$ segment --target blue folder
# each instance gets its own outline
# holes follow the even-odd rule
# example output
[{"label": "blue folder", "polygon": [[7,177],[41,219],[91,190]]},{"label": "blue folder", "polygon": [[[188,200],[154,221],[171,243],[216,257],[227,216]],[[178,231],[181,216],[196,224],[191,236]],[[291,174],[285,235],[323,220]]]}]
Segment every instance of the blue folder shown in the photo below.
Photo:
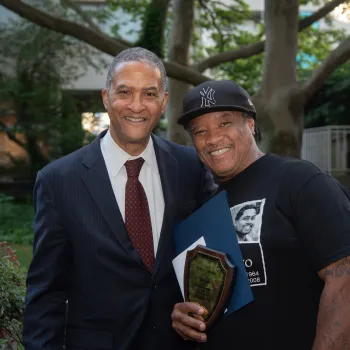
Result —
[{"label": "blue folder", "polygon": [[253,296],[245,267],[233,225],[232,219],[227,199],[227,193],[222,191],[207,202],[195,212],[185,219],[176,225],[174,233],[175,247],[177,255],[184,251],[201,237],[203,236],[207,247],[213,249],[226,253],[231,263],[236,266],[236,281],[233,293],[227,307],[226,316],[253,301]]}]

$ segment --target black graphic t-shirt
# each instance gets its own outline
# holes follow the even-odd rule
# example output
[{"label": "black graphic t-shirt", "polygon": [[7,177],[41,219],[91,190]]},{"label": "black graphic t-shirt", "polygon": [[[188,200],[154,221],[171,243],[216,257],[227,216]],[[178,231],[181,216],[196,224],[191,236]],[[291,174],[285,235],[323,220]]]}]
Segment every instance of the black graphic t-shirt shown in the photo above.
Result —
[{"label": "black graphic t-shirt", "polygon": [[319,301],[323,288],[323,282],[316,273],[333,262],[350,255],[350,207],[349,192],[335,180],[308,162],[267,154],[258,160],[222,187],[228,194],[233,222],[254,296],[254,301],[231,315],[225,316],[215,328],[208,333],[208,342],[201,349],[266,350],[310,350],[314,342]]}]

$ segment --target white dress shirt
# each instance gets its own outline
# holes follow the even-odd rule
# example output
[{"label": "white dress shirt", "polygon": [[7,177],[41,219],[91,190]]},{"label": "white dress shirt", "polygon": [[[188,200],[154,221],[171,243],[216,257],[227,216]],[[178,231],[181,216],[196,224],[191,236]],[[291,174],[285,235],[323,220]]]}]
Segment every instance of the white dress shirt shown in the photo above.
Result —
[{"label": "white dress shirt", "polygon": [[155,256],[157,251],[164,213],[164,200],[160,176],[152,138],[150,140],[145,150],[139,156],[131,156],[119,147],[112,138],[109,129],[101,141],[101,149],[115,196],[119,208],[125,223],[125,190],[127,179],[127,173],[124,165],[126,161],[142,157],[145,161],[141,169],[139,176],[139,180],[143,187],[148,201],[152,228],[154,248]]}]

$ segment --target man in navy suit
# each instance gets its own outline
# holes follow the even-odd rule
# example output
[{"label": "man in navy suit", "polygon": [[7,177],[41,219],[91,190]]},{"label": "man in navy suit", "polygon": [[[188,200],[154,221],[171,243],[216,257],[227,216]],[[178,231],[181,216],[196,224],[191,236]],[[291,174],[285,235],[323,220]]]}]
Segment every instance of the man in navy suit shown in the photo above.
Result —
[{"label": "man in navy suit", "polygon": [[175,221],[186,217],[202,204],[213,188],[212,179],[197,157],[194,149],[169,142],[151,134],[166,107],[167,99],[165,69],[160,59],[152,53],[142,48],[133,48],[124,51],[115,58],[108,72],[106,87],[102,92],[103,102],[110,119],[110,129],[102,133],[89,145],[50,164],[38,172],[34,193],[35,219],[34,224],[35,234],[33,259],[28,272],[23,337],[25,350],[61,350],[65,344],[67,350],[100,349],[127,350],[188,349],[192,343],[183,341],[171,327],[171,314],[174,303],[181,301],[181,294],[171,263],[174,256],[172,229]]}]

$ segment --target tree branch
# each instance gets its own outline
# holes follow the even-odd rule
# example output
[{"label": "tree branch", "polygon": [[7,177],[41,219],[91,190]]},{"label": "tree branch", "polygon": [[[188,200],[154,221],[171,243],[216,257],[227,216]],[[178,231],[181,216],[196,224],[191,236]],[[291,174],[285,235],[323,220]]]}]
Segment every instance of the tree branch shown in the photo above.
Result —
[{"label": "tree branch", "polygon": [[10,140],[14,142],[21,147],[25,149],[26,149],[26,144],[18,139],[17,138],[14,133],[13,133],[6,129],[8,128],[7,125],[0,121],[0,126],[7,135]]},{"label": "tree branch", "polygon": [[219,45],[220,49],[223,49],[223,40],[224,36],[221,30],[216,21],[216,18],[213,12],[206,4],[203,0],[199,0],[199,2],[200,6],[206,10],[207,10],[208,13],[211,19],[212,25],[214,26],[218,33],[220,38],[219,41]]},{"label": "tree branch", "polygon": [[60,0],[61,5],[64,7],[68,7],[75,11],[80,17],[80,18],[88,24],[90,28],[94,30],[99,33],[103,33],[102,32],[100,29],[93,21],[81,8],[78,4],[73,2],[70,0]]},{"label": "tree branch", "polygon": [[[62,6],[65,6],[70,8],[74,10],[89,26],[91,28],[97,32],[103,35],[106,35],[81,8],[78,4],[70,0],[60,0]],[[131,43],[127,41],[120,38],[112,38],[115,40],[124,45],[129,46],[131,45]]]},{"label": "tree branch", "polygon": [[301,31],[309,27],[316,22],[321,19],[325,17],[331,12],[338,6],[343,3],[347,2],[348,1],[340,0],[335,0],[328,2],[321,8],[310,16],[306,17],[299,21],[299,31]]},{"label": "tree branch", "polygon": [[[212,68],[223,63],[230,62],[240,59],[248,58],[263,52],[265,48],[265,41],[261,41],[256,43],[247,45],[234,50],[222,52],[218,54],[205,59],[198,63],[193,65],[192,67],[200,72],[204,72],[207,68],[208,69]],[[309,27],[316,22],[324,17],[332,11],[339,5],[345,2],[344,0],[334,0],[329,2],[317,11],[311,15],[299,21],[299,26],[298,28],[299,32]]]},{"label": "tree branch", "polygon": [[234,61],[240,59],[248,58],[252,56],[256,55],[264,51],[265,40],[257,43],[246,45],[235,50],[222,52],[203,60],[196,64],[192,65],[192,67],[200,72],[204,72],[207,69],[213,68],[221,64]]},{"label": "tree branch", "polygon": [[[245,16],[246,12],[236,8],[235,6],[226,4],[221,1],[210,0],[210,2],[212,5],[216,5],[219,9],[220,7],[227,10],[235,11],[234,12]],[[248,18],[249,20],[253,20],[256,23],[260,22],[260,16],[261,18],[260,11],[248,11],[251,13]]]},{"label": "tree branch", "polygon": [[[36,8],[26,4],[20,0],[0,0],[0,4],[24,18],[36,24],[59,33],[72,36],[86,43],[87,43],[101,51],[114,56],[123,50],[131,46],[131,44],[125,45],[122,41],[112,38],[105,34],[98,33],[91,29],[70,21],[59,18],[37,9]],[[165,61],[164,64],[169,77],[191,84],[196,85],[209,80],[209,78],[187,67],[171,62]]]},{"label": "tree branch", "polygon": [[226,4],[223,2],[218,0],[214,1],[216,0],[210,0],[210,3],[213,5],[215,5],[219,7],[226,8],[228,10],[234,10],[235,12],[243,14],[243,11],[242,11],[238,9],[234,7],[236,6]]},{"label": "tree branch", "polygon": [[306,104],[316,93],[324,83],[329,76],[341,65],[350,59],[350,35],[348,38],[342,41],[336,49],[331,52],[325,60],[321,63],[319,67],[315,69],[311,77],[304,87],[305,99]]}]

